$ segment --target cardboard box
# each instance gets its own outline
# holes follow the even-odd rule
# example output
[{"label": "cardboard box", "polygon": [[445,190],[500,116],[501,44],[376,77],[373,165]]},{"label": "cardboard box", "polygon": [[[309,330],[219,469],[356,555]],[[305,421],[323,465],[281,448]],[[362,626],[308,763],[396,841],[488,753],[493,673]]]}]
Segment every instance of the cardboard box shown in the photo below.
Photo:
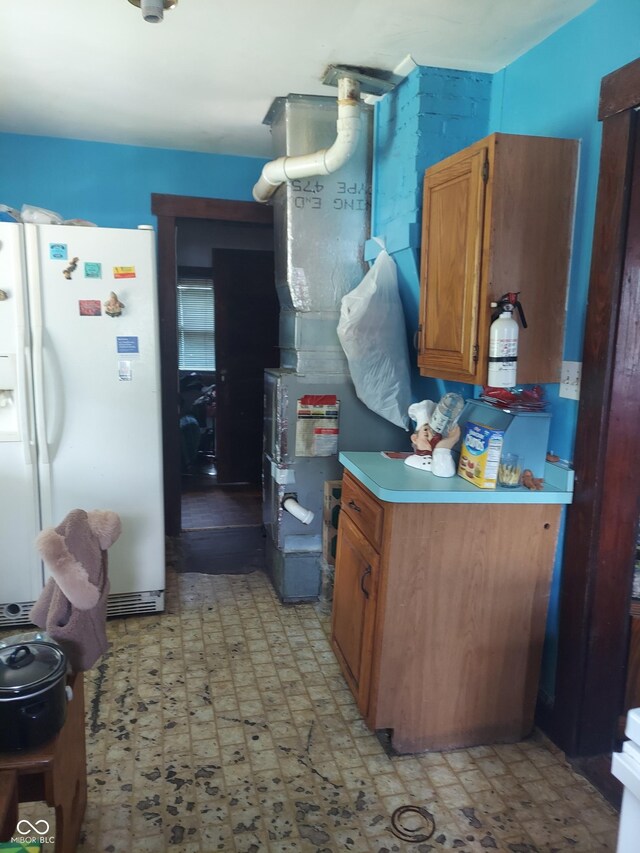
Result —
[{"label": "cardboard box", "polygon": [[325,522],[323,524],[323,556],[326,562],[331,566],[335,565],[337,545],[337,538],[338,534],[337,529]]},{"label": "cardboard box", "polygon": [[498,471],[505,431],[492,428],[483,424],[468,421],[465,425],[457,474],[480,488],[489,489],[496,489]]},{"label": "cardboard box", "polygon": [[325,481],[324,486],[323,513],[323,521],[330,524],[337,529],[342,487],[342,480],[334,480],[332,481]]},{"label": "cardboard box", "polygon": [[323,511],[323,554],[324,558],[329,565],[335,565],[335,561],[337,544],[337,536],[340,508],[340,503],[342,488],[342,480],[325,481],[324,488]]}]

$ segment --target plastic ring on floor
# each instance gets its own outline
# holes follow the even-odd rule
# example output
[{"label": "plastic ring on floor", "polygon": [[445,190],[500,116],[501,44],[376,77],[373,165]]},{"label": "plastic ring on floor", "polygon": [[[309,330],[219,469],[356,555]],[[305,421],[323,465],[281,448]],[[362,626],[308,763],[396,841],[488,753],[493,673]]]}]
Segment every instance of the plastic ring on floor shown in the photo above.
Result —
[{"label": "plastic ring on floor", "polygon": [[[433,816],[426,808],[415,806],[408,805],[397,808],[391,816],[391,826],[393,834],[401,840],[411,843],[421,843],[426,841],[435,833],[435,821]],[[424,822],[426,826],[420,826],[413,828],[406,827],[399,820],[406,815],[418,815]]]}]

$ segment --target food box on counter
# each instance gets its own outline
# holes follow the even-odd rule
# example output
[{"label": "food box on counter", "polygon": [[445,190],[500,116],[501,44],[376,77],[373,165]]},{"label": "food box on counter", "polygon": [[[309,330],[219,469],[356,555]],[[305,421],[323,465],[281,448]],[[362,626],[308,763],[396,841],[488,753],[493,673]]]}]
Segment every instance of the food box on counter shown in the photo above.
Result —
[{"label": "food box on counter", "polygon": [[480,488],[489,489],[495,489],[497,482],[498,471],[505,431],[492,428],[480,423],[469,421],[465,425],[457,474]]}]

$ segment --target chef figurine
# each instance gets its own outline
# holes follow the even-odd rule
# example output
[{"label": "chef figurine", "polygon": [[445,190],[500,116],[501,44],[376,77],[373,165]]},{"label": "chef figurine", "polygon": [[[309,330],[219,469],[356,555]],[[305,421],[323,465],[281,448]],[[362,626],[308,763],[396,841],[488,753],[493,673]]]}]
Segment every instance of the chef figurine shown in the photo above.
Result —
[{"label": "chef figurine", "polygon": [[108,300],[104,304],[105,312],[108,316],[117,317],[121,315],[124,308],[124,304],[120,302],[115,292],[111,292]]},{"label": "chef figurine", "polygon": [[439,477],[450,477],[456,474],[456,466],[451,451],[460,438],[460,428],[456,423],[445,437],[434,432],[428,423],[435,408],[435,402],[426,400],[411,405],[408,410],[409,416],[417,423],[411,439],[414,450],[414,454],[405,459],[405,464],[418,469],[428,471]]}]

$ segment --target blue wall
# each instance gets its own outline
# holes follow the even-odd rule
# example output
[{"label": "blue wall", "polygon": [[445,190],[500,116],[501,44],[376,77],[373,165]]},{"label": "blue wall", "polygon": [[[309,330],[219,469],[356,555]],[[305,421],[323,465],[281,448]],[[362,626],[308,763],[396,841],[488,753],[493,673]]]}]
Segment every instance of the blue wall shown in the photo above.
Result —
[{"label": "blue wall", "polygon": [[151,212],[151,192],[252,201],[251,190],[260,174],[265,161],[261,159],[218,155],[0,133],[0,203],[19,209],[26,203],[54,210],[66,219],[83,218],[105,227],[135,227],[139,224],[154,222]]},{"label": "blue wall", "polygon": [[[421,68],[377,106],[376,181],[374,185],[374,228],[379,232],[394,232],[396,222],[419,222],[421,189],[416,184],[414,197],[409,192],[409,178],[402,171],[400,161],[411,162],[417,171],[487,134],[499,132],[577,138],[581,143],[577,206],[564,354],[564,360],[581,361],[599,166],[601,126],[597,120],[599,93],[602,77],[640,56],[640,3],[636,0],[599,0],[595,5],[490,79],[489,86],[483,76]],[[435,82],[442,73],[458,75],[468,81],[470,98],[480,97],[479,111],[466,117],[465,133],[459,133],[457,123],[444,124],[442,140],[421,132],[420,124],[405,126],[401,119],[407,98],[414,98],[414,113],[423,109],[418,100],[421,84],[413,79]],[[577,425],[578,402],[558,397],[559,385],[549,385],[544,388],[551,405],[552,423],[549,447],[562,457],[572,459]],[[552,585],[541,687],[550,698],[554,692],[562,539],[561,535]],[[408,264],[406,250],[394,254],[399,266],[400,287],[410,335],[416,323],[419,289],[417,263]],[[440,396],[445,383],[422,384],[414,378],[415,399]],[[491,98],[486,122],[486,92]],[[464,395],[470,396],[472,388],[462,385]]]},{"label": "blue wall", "polygon": [[[492,105],[492,131],[577,138],[581,140],[580,166],[573,254],[564,359],[581,362],[598,175],[601,134],[601,125],[597,120],[600,84],[602,77],[640,56],[640,4],[635,0],[600,0],[594,6],[497,75],[494,82],[496,97]],[[562,458],[571,458],[573,452],[578,402],[559,398],[555,402],[550,445]]]},{"label": "blue wall", "polygon": [[[601,126],[597,119],[600,86],[602,77],[640,56],[640,3],[636,0],[599,0],[596,4],[542,43],[495,76],[491,121],[493,131],[577,138],[581,140],[578,193],[564,356],[565,360],[581,361],[591,258],[591,250],[599,169]],[[563,458],[572,459],[577,425],[578,402],[557,397],[558,386],[547,386],[547,396],[551,399],[553,415],[549,446]],[[556,665],[561,573],[561,548],[559,548],[552,586],[541,687],[546,694],[553,697]]]}]

